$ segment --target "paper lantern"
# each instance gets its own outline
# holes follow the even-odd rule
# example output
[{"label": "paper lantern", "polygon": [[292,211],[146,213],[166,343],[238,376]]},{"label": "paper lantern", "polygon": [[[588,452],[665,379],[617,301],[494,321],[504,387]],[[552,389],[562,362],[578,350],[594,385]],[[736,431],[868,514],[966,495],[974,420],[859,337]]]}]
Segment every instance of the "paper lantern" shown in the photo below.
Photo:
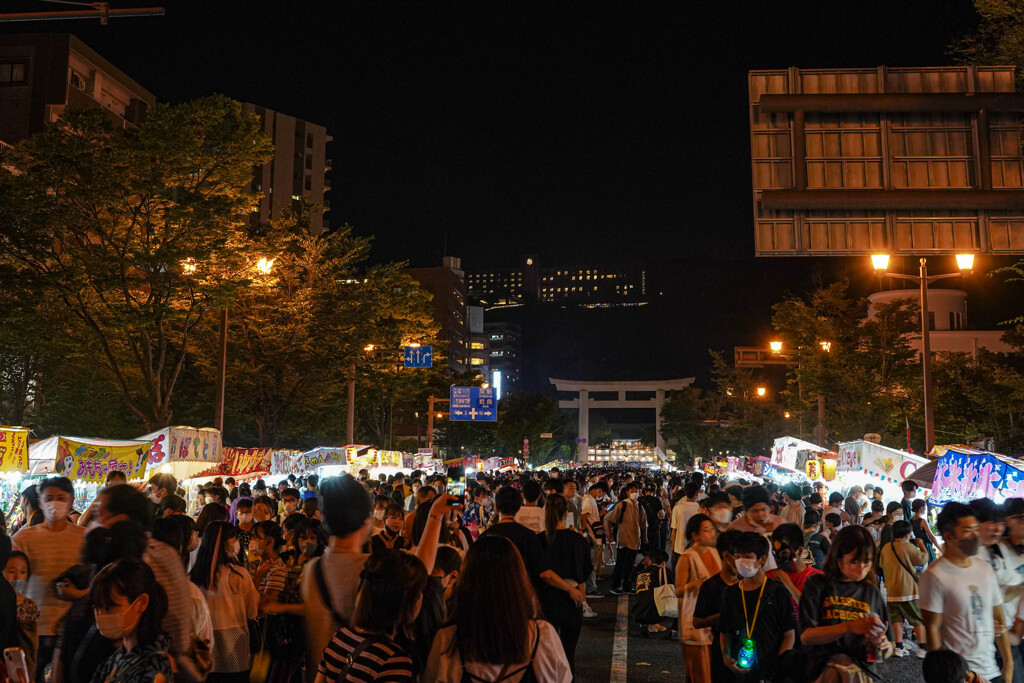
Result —
[{"label": "paper lantern", "polygon": [[831,459],[826,459],[822,461],[823,480],[828,481],[832,481],[836,479],[837,460]]},{"label": "paper lantern", "polygon": [[814,459],[809,459],[806,464],[805,468],[806,476],[811,480],[815,480],[821,478],[821,461]]}]

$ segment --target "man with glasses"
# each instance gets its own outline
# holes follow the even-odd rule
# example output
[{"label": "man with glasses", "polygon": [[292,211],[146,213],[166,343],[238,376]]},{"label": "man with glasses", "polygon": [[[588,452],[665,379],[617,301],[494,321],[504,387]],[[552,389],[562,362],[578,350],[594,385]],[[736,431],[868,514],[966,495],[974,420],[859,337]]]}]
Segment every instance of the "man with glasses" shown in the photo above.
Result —
[{"label": "man with glasses", "polygon": [[292,488],[286,488],[283,492],[281,497],[282,507],[282,511],[280,517],[282,523],[289,516],[293,514],[299,514],[300,496],[298,489]]}]

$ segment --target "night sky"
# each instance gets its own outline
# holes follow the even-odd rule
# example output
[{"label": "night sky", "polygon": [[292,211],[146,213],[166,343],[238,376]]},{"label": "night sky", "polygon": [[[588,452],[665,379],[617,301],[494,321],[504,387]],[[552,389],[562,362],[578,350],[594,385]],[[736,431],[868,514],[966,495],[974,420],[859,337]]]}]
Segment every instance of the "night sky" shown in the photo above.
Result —
[{"label": "night sky", "polygon": [[[0,31],[71,31],[163,100],[178,102],[217,91],[327,126],[334,140],[327,153],[333,159],[331,224],[351,223],[359,233],[375,235],[374,259],[435,266],[444,252],[462,257],[466,269],[516,266],[522,253],[540,253],[544,263],[641,261],[650,265],[655,290],[664,293],[645,310],[600,314],[516,312],[525,324],[543,318],[543,332],[526,330],[531,388],[540,389],[546,375],[665,377],[707,373],[707,349],[764,341],[770,305],[788,291],[801,292],[845,269],[860,285],[870,285],[860,263],[798,259],[754,260],[746,74],[752,68],[948,65],[947,46],[977,21],[970,0],[710,2],[461,2],[405,1],[260,2],[168,0],[166,17],[116,20],[106,27],[87,21],[3,25]],[[113,7],[147,6],[161,3],[112,0]],[[60,9],[59,5],[7,3],[33,10]]]}]

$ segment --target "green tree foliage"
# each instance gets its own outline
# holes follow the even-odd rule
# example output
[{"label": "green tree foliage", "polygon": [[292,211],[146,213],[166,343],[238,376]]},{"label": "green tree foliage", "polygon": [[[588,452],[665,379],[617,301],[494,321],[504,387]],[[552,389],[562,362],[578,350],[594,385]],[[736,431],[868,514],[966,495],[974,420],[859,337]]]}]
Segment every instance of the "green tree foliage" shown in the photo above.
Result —
[{"label": "green tree foliage", "polygon": [[974,32],[963,37],[953,44],[950,51],[960,63],[980,65],[1016,65],[1018,86],[1024,85],[1024,0],[974,0],[974,5],[979,15],[979,25]]},{"label": "green tree foliage", "polygon": [[500,402],[495,437],[497,443],[508,455],[521,456],[523,448],[523,439],[529,439],[529,463],[542,464],[549,461],[552,453],[558,445],[553,438],[540,438],[542,433],[556,433],[563,422],[563,418],[555,398],[539,394],[518,393],[507,396]]},{"label": "green tree foliage", "polygon": [[[424,376],[401,370],[401,347],[409,342],[426,343],[437,332],[430,313],[430,297],[402,271],[401,264],[365,265],[371,240],[354,236],[349,226],[324,234],[311,234],[308,221],[311,211],[301,210],[274,221],[260,232],[256,248],[274,261],[271,271],[237,294],[229,316],[227,391],[226,402],[254,423],[260,446],[309,445],[293,427],[306,424],[327,405],[343,416],[348,382],[355,368],[357,379],[357,412],[369,426],[374,446],[390,446],[390,404],[423,390]],[[212,378],[218,370],[216,354],[206,354],[205,368]],[[386,411],[380,420],[373,418],[382,408]]]},{"label": "green tree foliage", "polygon": [[868,317],[868,300],[849,296],[848,283],[837,283],[813,292],[807,299],[789,298],[774,306],[773,325],[784,345],[784,350],[796,364],[789,368],[786,398],[794,417],[802,418],[806,429],[817,423],[817,395],[824,395],[829,444],[841,439],[858,438],[867,432],[877,432],[896,444],[904,435],[905,417],[920,412],[920,366],[909,343],[918,329],[918,307],[911,301],[900,301],[876,306],[872,316]]},{"label": "green tree foliage", "polygon": [[1024,377],[1020,355],[995,354],[981,349],[974,360],[965,354],[941,354],[933,365],[933,385],[935,389],[935,413],[939,442],[964,443],[992,438],[997,452],[1016,454],[1024,452]]},{"label": "green tree foliage", "polygon": [[34,306],[53,301],[78,322],[75,341],[86,362],[103,366],[129,409],[150,429],[166,425],[170,421],[173,391],[203,319],[229,302],[236,291],[247,284],[252,271],[245,221],[257,197],[247,190],[253,166],[269,160],[272,142],[260,130],[258,119],[243,112],[240,104],[222,96],[215,96],[175,106],[160,104],[151,108],[139,130],[115,128],[104,112],[68,110],[59,120],[17,146],[0,152],[0,165],[15,172],[0,174],[0,254],[9,275],[40,295]]}]

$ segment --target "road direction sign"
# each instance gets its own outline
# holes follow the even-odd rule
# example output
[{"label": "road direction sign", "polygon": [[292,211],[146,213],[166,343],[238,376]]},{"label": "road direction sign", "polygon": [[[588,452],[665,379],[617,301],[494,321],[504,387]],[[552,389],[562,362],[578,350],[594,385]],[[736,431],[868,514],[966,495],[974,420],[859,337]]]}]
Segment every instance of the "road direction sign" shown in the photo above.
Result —
[{"label": "road direction sign", "polygon": [[455,421],[497,421],[497,407],[493,388],[471,387],[451,387],[450,400],[450,420]]},{"label": "road direction sign", "polygon": [[404,346],[404,368],[428,368],[432,367],[432,346]]}]

